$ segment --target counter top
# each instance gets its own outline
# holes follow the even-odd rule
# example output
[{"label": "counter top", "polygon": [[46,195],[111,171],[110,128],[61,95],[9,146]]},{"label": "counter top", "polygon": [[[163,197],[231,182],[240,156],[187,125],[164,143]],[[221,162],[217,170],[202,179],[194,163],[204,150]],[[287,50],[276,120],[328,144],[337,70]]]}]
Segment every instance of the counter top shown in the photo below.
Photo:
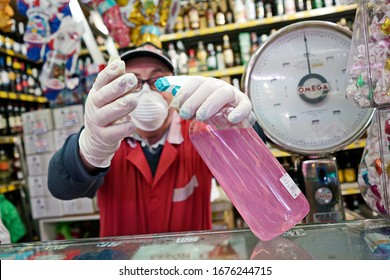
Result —
[{"label": "counter top", "polygon": [[0,259],[77,259],[102,260],[115,259],[119,260],[132,259],[148,260],[153,259],[185,260],[200,259],[299,259],[337,260],[342,259],[346,260],[361,259],[390,259],[390,222],[382,219],[367,219],[329,224],[300,224],[271,241],[260,241],[249,229],[222,231],[204,231],[127,236],[119,237],[48,241],[0,245]]}]

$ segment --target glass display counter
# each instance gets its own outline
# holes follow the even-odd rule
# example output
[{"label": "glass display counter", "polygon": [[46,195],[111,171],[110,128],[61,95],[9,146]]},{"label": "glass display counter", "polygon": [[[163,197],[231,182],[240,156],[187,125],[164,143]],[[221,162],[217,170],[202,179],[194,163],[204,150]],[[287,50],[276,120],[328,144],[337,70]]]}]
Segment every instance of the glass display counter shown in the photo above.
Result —
[{"label": "glass display counter", "polygon": [[279,259],[288,260],[293,259],[308,260],[312,259],[327,260],[342,259],[346,260],[361,259],[390,259],[390,222],[382,219],[368,219],[332,224],[299,224],[281,236],[267,242],[259,241],[250,230],[212,231],[201,231],[181,233],[156,234],[118,237],[49,241],[3,245],[0,246],[0,259],[60,259],[89,260],[125,260],[129,259],[148,260],[153,259],[158,260],[229,259],[262,259],[275,260]]}]

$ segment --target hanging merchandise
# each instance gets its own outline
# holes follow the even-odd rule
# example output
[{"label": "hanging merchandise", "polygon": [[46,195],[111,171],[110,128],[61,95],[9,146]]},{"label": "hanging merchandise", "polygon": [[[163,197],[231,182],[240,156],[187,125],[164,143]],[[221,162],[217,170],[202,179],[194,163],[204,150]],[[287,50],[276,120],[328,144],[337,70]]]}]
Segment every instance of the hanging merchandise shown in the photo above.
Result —
[{"label": "hanging merchandise", "polygon": [[374,117],[369,129],[358,174],[358,182],[361,194],[370,208],[386,219],[390,219],[390,112],[390,0],[362,0],[358,3],[352,42],[347,70],[347,79],[348,84],[347,93],[348,98],[352,99],[358,106],[376,108]]},{"label": "hanging merchandise", "polygon": [[102,17],[104,23],[108,29],[109,33],[120,47],[126,47],[130,44],[129,33],[129,28],[124,22],[121,17],[119,7],[115,1],[116,0],[82,0],[82,2],[99,12]]},{"label": "hanging merchandise", "polygon": [[28,21],[23,39],[27,45],[27,57],[35,62],[41,60],[44,62],[39,79],[44,93],[48,100],[53,101],[57,99],[60,93],[66,94],[66,90],[69,89],[71,95],[73,89],[77,87],[79,83],[78,79],[71,78],[76,70],[78,56],[81,46],[81,36],[84,31],[82,23],[74,21],[72,17],[69,5],[69,0],[51,0],[47,1],[35,0],[18,0],[17,4],[18,10],[21,14],[28,17]]},{"label": "hanging merchandise", "polygon": [[353,99],[360,107],[375,107],[390,104],[390,0],[359,0],[357,9],[354,29],[347,74],[348,80],[347,94],[349,98]]},{"label": "hanging merchandise", "polygon": [[5,32],[10,32],[11,30],[12,22],[11,18],[14,16],[14,12],[12,8],[9,3],[10,3],[10,0],[0,0],[0,30],[4,31]]},{"label": "hanging merchandise", "polygon": [[152,43],[158,47],[162,47],[159,37],[162,33],[172,31],[174,28],[176,18],[180,9],[180,1],[178,0],[159,1],[147,0],[117,0],[120,9],[121,15],[124,21],[130,28],[130,32],[131,44],[140,45],[143,43],[148,42]]},{"label": "hanging merchandise", "polygon": [[73,20],[71,16],[65,16],[61,21],[59,28],[51,37],[51,39],[48,43],[48,48],[49,50],[46,56],[46,60],[44,64],[39,78],[45,95],[48,100],[55,100],[60,92],[66,88],[72,90],[78,86],[79,80],[71,79],[76,70],[78,56],[81,46],[81,38],[84,28],[82,24]]}]

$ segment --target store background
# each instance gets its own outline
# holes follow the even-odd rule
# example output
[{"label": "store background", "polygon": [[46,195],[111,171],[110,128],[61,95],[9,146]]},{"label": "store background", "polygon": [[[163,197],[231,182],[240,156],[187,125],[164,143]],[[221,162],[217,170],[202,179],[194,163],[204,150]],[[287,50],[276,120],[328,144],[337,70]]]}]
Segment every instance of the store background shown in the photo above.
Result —
[{"label": "store background", "polygon": [[[22,40],[29,18],[19,12],[16,0],[9,3],[15,14],[11,17],[14,28],[8,31],[0,30],[0,74],[1,78],[0,99],[0,195],[14,206],[7,212],[2,209],[2,220],[12,233],[11,225],[17,221],[26,227],[25,234],[13,242],[90,237],[98,236],[98,210],[93,199],[81,199],[64,202],[51,197],[46,184],[47,165],[51,155],[60,147],[68,135],[80,129],[83,118],[83,101],[99,70],[112,52],[121,53],[134,43],[123,47],[121,42],[110,36],[101,24],[101,18],[92,6],[79,1],[93,36],[93,42],[82,40],[76,54],[77,60],[74,72],[66,78],[73,82],[73,89],[65,87],[50,96],[38,78],[43,72],[47,59],[32,59],[28,56],[26,43]],[[337,1],[250,1],[222,0],[218,1],[181,1],[174,24],[159,29],[162,46],[176,60],[177,74],[212,76],[225,80],[241,88],[241,79],[251,55],[267,38],[274,31],[295,22],[314,19],[334,22],[352,30],[356,5],[342,5]],[[359,219],[376,217],[375,213],[367,207],[360,194],[356,180],[357,169],[365,143],[364,136],[345,149],[335,154],[339,170],[339,175],[347,219]],[[244,222],[219,187],[213,202],[213,229],[245,228]],[[270,147],[273,153],[299,185],[300,179],[298,166],[302,158]],[[64,79],[64,66],[58,63],[60,71],[59,78]],[[229,21],[229,10],[235,21]],[[113,40],[117,48],[112,50]],[[123,6],[127,1],[117,2]],[[129,35],[129,42],[134,38]]]}]

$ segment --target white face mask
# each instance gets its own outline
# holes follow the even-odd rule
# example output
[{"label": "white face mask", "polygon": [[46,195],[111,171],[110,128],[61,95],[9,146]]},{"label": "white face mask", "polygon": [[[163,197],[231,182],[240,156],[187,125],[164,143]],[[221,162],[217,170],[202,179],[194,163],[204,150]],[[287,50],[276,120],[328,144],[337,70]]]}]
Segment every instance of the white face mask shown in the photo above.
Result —
[{"label": "white face mask", "polygon": [[136,108],[130,115],[133,121],[139,129],[146,131],[153,131],[161,127],[165,120],[168,115],[168,103],[159,92],[152,91],[147,84],[144,84],[140,92],[134,94],[138,94],[138,104]]}]

